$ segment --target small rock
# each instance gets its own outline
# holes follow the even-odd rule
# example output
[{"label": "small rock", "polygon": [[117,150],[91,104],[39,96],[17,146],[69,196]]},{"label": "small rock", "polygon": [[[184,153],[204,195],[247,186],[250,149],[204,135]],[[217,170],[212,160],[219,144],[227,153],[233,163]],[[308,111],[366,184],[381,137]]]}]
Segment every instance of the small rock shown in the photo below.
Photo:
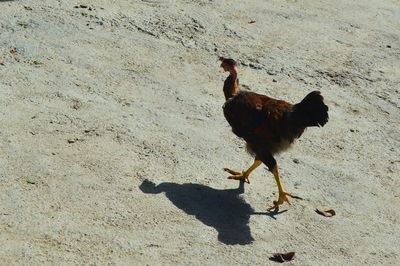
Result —
[{"label": "small rock", "polygon": [[386,45],[387,48],[392,48],[391,45]]},{"label": "small rock", "polygon": [[275,83],[278,81],[275,79],[271,80]]},{"label": "small rock", "polygon": [[299,164],[301,162],[297,159],[293,159],[293,162],[297,164]]},{"label": "small rock", "polygon": [[33,60],[31,64],[36,65],[34,66],[38,66],[43,65],[43,63],[36,60],[34,60],[34,62]]},{"label": "small rock", "polygon": [[14,47],[10,49],[10,53],[15,55],[17,52],[17,48]]},{"label": "small rock", "polygon": [[277,71],[271,70],[267,70],[267,74],[270,75],[277,75]]},{"label": "small rock", "polygon": [[73,100],[73,103],[72,108],[76,110],[80,109],[82,107],[82,103],[78,100]]},{"label": "small rock", "polygon": [[265,67],[261,64],[255,63],[250,63],[249,66],[250,68],[257,69],[262,69]]}]

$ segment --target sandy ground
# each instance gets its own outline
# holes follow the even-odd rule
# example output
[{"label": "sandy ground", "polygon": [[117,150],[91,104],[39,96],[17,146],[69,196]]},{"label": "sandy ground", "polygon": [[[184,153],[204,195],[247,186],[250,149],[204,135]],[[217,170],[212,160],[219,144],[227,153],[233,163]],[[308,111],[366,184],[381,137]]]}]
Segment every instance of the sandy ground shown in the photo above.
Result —
[{"label": "sandy ground", "polygon": [[[400,0],[331,1],[261,0],[242,1],[114,0],[73,1],[29,0],[0,2],[0,265],[70,265],[81,264],[106,265],[274,265],[268,258],[275,252],[296,251],[296,258],[290,265],[395,265],[399,263],[400,215]],[[265,211],[278,196],[273,175],[261,166],[252,175],[250,185],[241,186],[237,181],[227,180],[222,168],[245,169],[252,161],[242,141],[234,136],[223,116],[221,107],[224,102],[222,87],[226,74],[219,68],[218,55],[228,56],[240,61],[240,78],[243,88],[297,103],[311,90],[321,90],[330,109],[330,120],[324,128],[309,128],[292,149],[276,157],[286,189],[305,200],[293,200],[293,206],[283,206],[277,215]],[[336,210],[336,217],[326,218],[314,213],[315,208]]]}]

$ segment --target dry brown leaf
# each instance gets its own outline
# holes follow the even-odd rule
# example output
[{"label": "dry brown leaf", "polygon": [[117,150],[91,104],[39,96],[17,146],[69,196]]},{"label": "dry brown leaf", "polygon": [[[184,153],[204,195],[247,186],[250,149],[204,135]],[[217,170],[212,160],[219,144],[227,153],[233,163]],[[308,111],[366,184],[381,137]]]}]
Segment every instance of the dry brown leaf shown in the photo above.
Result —
[{"label": "dry brown leaf", "polygon": [[336,212],[332,209],[327,210],[323,211],[322,211],[318,209],[316,209],[315,212],[323,216],[327,217],[331,217],[336,215]]},{"label": "dry brown leaf", "polygon": [[294,259],[295,253],[296,252],[290,252],[286,253],[277,253],[273,254],[273,256],[269,258],[272,261],[279,262],[281,263],[290,261]]}]

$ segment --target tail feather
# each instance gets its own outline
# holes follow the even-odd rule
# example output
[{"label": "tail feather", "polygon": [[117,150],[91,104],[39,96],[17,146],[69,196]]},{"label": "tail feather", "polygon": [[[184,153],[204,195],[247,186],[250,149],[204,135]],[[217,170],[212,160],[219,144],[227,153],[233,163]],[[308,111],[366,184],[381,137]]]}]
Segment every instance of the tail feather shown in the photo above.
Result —
[{"label": "tail feather", "polygon": [[292,110],[293,118],[296,124],[303,127],[319,126],[323,126],[327,123],[329,118],[328,113],[328,106],[324,104],[323,100],[323,96],[321,95],[319,91],[313,91],[306,96],[300,103],[294,105]]}]

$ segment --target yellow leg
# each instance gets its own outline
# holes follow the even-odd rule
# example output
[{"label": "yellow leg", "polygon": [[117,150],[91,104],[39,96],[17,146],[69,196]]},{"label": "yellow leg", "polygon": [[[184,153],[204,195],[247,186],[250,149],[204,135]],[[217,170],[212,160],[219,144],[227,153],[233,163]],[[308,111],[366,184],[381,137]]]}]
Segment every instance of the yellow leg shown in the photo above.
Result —
[{"label": "yellow leg", "polygon": [[289,201],[288,196],[292,196],[291,194],[287,193],[284,189],[279,176],[277,165],[275,165],[272,171],[272,175],[273,174],[278,187],[279,195],[279,196],[278,200],[273,202],[274,206],[273,206],[267,209],[269,210],[277,208],[285,202],[287,202],[290,206],[291,204]]},{"label": "yellow leg", "polygon": [[277,165],[275,165],[272,171],[272,175],[273,174],[277,184],[279,193],[284,192],[283,186],[280,179],[278,171]]},{"label": "yellow leg", "polygon": [[254,162],[247,170],[240,173],[241,172],[234,171],[227,168],[224,168],[224,172],[225,171],[231,174],[233,176],[229,176],[228,179],[241,180],[246,181],[244,182],[250,183],[249,179],[249,175],[262,163],[261,161],[256,159]]}]

